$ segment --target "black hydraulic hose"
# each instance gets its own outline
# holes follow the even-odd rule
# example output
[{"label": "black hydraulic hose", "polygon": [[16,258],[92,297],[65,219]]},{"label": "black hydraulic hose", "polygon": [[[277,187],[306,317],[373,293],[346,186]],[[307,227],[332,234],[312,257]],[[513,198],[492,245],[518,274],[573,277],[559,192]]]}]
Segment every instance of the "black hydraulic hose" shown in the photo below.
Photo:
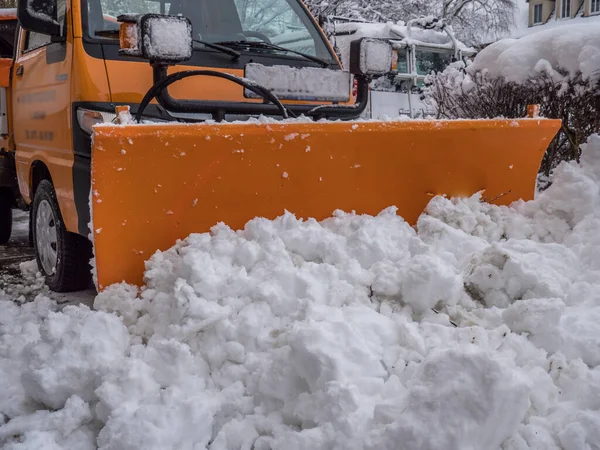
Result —
[{"label": "black hydraulic hose", "polygon": [[[288,115],[282,114],[282,105],[277,106],[277,102],[272,103],[257,103],[197,100],[178,100],[173,98],[164,87],[167,80],[172,80],[178,73],[168,76],[166,74],[166,66],[157,64],[153,66],[154,72],[154,85],[144,98],[136,115],[136,121],[140,121],[143,112],[153,98],[157,99],[159,104],[169,112],[192,114],[201,113],[208,113],[219,120],[223,120],[224,114],[231,114],[254,115],[258,114],[271,115],[281,114],[285,117],[303,115],[316,119],[323,118],[328,118],[344,120],[349,120],[359,117],[368,105],[370,77],[356,76],[358,82],[356,103],[352,105],[311,105],[301,104],[287,105],[284,109]],[[244,86],[249,83],[253,89],[263,90],[259,95],[265,99],[265,95],[273,95],[268,89],[231,75],[220,72],[204,71],[189,71],[190,75],[194,72],[209,73],[219,77],[226,78]],[[194,119],[181,119],[185,121],[194,121]]]},{"label": "black hydraulic hose", "polygon": [[[156,82],[143,98],[136,114],[135,120],[140,123],[143,112],[150,102],[170,85],[182,79],[194,76],[209,76],[226,79],[242,86],[250,90],[275,105],[285,120],[289,117],[288,111],[278,98],[270,91],[262,86],[248,82],[241,78],[227,73],[209,70],[192,70],[190,71],[183,71],[172,74]],[[167,72],[161,67],[154,70],[161,70],[161,74]]]}]

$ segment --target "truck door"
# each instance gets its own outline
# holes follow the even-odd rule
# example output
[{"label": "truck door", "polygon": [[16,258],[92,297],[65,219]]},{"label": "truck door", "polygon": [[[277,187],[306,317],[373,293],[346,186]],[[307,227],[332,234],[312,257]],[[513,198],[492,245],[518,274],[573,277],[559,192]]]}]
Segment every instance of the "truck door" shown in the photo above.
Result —
[{"label": "truck door", "polygon": [[61,31],[66,40],[62,42],[53,42],[50,36],[21,29],[15,59],[12,76],[12,102],[13,128],[16,150],[17,170],[21,191],[27,202],[32,200],[33,194],[30,190],[32,165],[43,163],[49,171],[66,227],[70,231],[77,231],[77,218],[73,198],[72,167],[73,163],[70,85],[72,57],[72,33],[67,26],[67,0],[59,0],[57,5],[58,21],[62,24]]}]

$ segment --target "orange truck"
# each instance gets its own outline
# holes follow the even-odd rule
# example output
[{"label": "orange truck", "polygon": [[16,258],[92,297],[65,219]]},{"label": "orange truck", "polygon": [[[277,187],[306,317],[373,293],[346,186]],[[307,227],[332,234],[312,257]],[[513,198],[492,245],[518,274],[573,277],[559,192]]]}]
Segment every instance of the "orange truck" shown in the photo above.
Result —
[{"label": "orange truck", "polygon": [[2,14],[1,57],[0,239],[4,244],[10,237],[11,208],[18,207],[30,211],[31,238],[39,268],[52,291],[71,291],[87,288],[93,273],[98,291],[120,281],[142,285],[145,261],[156,251],[167,249],[191,233],[207,232],[220,221],[237,230],[255,216],[273,218],[288,210],[300,217],[327,218],[337,209],[372,214],[392,205],[412,224],[434,195],[467,196],[480,191],[502,203],[533,198],[537,169],[561,122],[539,118],[468,121],[366,121],[358,119],[366,105],[370,80],[395,70],[396,49],[386,40],[365,38],[352,42],[350,66],[343,68],[322,31],[301,0],[23,0],[16,11],[5,10]]}]

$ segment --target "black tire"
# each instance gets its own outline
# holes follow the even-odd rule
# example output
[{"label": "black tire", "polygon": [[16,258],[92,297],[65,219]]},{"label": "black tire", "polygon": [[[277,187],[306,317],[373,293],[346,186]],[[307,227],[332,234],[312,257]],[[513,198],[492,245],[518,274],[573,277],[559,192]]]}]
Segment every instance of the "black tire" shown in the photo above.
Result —
[{"label": "black tire", "polygon": [[[47,180],[42,180],[35,191],[32,209],[31,229],[33,233],[33,240],[38,268],[45,277],[46,283],[51,290],[57,292],[73,292],[87,289],[90,285],[91,279],[91,267],[89,263],[92,255],[91,244],[88,239],[76,234],[68,232],[65,228],[52,183]],[[41,260],[37,237],[37,222],[40,205],[45,200],[49,205],[55,219],[56,241],[55,245],[56,255],[56,264],[54,273],[46,273]]]},{"label": "black tire", "polygon": [[13,204],[11,192],[5,189],[0,189],[0,245],[4,245],[8,243],[10,239],[12,232],[12,204]]}]

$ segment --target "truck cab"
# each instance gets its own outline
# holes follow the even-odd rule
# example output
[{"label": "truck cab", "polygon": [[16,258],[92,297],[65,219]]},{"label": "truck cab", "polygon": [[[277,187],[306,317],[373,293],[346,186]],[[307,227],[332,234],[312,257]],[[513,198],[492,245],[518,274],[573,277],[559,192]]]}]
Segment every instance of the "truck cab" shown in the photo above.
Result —
[{"label": "truck cab", "polygon": [[[194,41],[191,59],[168,69],[169,73],[195,69],[207,69],[242,77],[248,64],[302,68],[317,67],[340,71],[341,65],[326,37],[301,0],[128,0],[32,0],[18,3],[18,27],[13,15],[14,49],[0,68],[3,85],[0,101],[4,101],[0,126],[5,137],[2,155],[8,168],[12,166],[5,191],[14,194],[5,196],[12,208],[18,198],[22,206],[31,210],[31,233],[39,267],[51,289],[59,291],[78,290],[88,286],[91,251],[90,197],[91,193],[90,171],[92,127],[97,123],[115,120],[115,106],[130,105],[133,112],[155,80],[156,70],[146,61],[126,55],[121,50],[118,16],[153,13],[187,17],[192,25]],[[156,121],[201,120],[237,120],[261,114],[262,99],[250,97],[244,89],[221,78],[185,79],[170,88],[172,97],[212,105],[204,112],[170,111],[155,101],[144,109],[144,117]],[[287,103],[299,106],[314,104],[314,99],[288,98]],[[4,229],[10,233],[5,205]]]}]

